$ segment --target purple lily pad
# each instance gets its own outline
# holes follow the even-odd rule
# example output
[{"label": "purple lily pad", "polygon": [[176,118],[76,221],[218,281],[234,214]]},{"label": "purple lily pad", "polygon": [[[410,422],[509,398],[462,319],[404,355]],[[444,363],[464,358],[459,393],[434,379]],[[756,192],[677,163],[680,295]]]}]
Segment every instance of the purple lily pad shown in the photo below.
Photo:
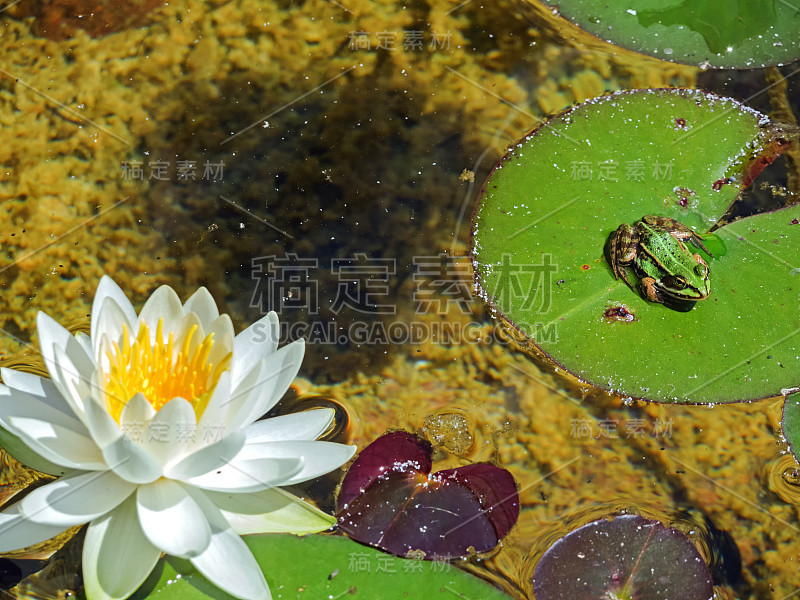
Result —
[{"label": "purple lily pad", "polygon": [[337,501],[339,529],[353,539],[399,556],[411,556],[442,560],[491,551],[511,529],[519,516],[519,500],[515,480],[507,470],[488,464],[475,464],[431,473],[432,446],[426,441],[411,434],[399,431],[386,434],[365,448],[351,466],[343,481]]},{"label": "purple lily pad", "polygon": [[707,565],[693,543],[679,530],[666,527],[657,521],[634,515],[622,515],[611,520],[603,519],[589,523],[571,532],[554,543],[542,556],[534,572],[534,594],[537,600],[595,600],[603,598],[615,599],[648,600],[680,599],[685,600],[708,600],[713,597],[713,584]]}]

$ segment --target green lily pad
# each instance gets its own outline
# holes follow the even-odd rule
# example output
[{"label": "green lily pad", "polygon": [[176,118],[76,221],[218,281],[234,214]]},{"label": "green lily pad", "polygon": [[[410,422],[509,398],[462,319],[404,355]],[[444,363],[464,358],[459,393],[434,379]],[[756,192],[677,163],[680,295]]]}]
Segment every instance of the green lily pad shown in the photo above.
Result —
[{"label": "green lily pad", "polygon": [[787,396],[784,402],[782,421],[782,432],[796,461],[800,462],[800,430],[800,393],[794,393]]},{"label": "green lily pad", "polygon": [[751,68],[787,63],[800,57],[800,8],[796,3],[779,0],[630,0],[624,2],[609,2],[605,0],[543,0],[546,5],[556,7],[563,16],[592,34],[620,46],[670,61],[724,68]]},{"label": "green lily pad", "polygon": [[477,282],[485,299],[499,314],[561,368],[591,384],[620,395],[668,403],[714,403],[742,401],[781,395],[781,390],[796,387],[800,378],[800,285],[798,245],[800,235],[800,206],[745,218],[704,237],[712,256],[702,254],[710,266],[710,295],[685,313],[643,299],[639,293],[614,276],[604,252],[610,236],[623,223],[633,223],[650,214],[671,217],[703,234],[720,218],[745,185],[788,144],[764,116],[734,101],[695,90],[646,90],[620,93],[592,100],[556,117],[515,144],[487,179],[473,216],[472,253]]},{"label": "green lily pad", "polygon": [[[285,534],[244,536],[266,577],[274,599],[308,598],[312,599],[345,598],[379,598],[383,600],[418,598],[449,600],[453,598],[479,598],[483,600],[511,600],[508,596],[490,584],[447,563],[398,558],[359,544],[345,537],[316,535],[301,537]],[[207,581],[194,569],[189,561],[169,557],[162,558],[148,580],[131,598],[151,598],[183,600],[233,599]]]}]

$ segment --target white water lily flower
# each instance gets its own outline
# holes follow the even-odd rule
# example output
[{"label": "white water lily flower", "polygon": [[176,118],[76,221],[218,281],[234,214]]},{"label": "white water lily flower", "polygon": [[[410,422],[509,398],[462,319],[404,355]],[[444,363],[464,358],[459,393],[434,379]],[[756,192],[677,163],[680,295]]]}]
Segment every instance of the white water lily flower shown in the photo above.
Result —
[{"label": "white water lily flower", "polygon": [[0,374],[0,444],[30,466],[61,477],[0,512],[0,553],[37,544],[72,526],[89,522],[82,560],[85,589],[89,600],[122,599],[134,592],[151,572],[162,553],[188,559],[210,581],[235,597],[257,600],[270,599],[268,583],[240,534],[267,532],[309,533],[329,528],[336,520],[278,487],[315,478],[340,466],[352,457],[355,447],[316,440],[330,424],[334,411],[323,409],[255,421],[278,401],[296,376],[305,351],[302,339],[278,349],[279,325],[274,311],[235,337],[230,317],[220,314],[209,292],[202,287],[184,305],[169,286],[158,288],[138,315],[120,288],[106,276],[98,287],[91,314],[91,336],[73,335],[43,312],[37,321],[41,350],[50,380],[4,368]]}]

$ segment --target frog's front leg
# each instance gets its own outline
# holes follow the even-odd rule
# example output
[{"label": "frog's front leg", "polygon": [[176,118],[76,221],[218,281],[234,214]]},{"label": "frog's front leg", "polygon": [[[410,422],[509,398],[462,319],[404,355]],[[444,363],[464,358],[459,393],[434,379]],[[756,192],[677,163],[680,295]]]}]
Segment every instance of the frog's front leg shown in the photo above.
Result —
[{"label": "frog's front leg", "polygon": [[653,302],[662,303],[661,297],[655,286],[655,279],[651,277],[642,277],[639,282],[639,290],[646,300]]}]

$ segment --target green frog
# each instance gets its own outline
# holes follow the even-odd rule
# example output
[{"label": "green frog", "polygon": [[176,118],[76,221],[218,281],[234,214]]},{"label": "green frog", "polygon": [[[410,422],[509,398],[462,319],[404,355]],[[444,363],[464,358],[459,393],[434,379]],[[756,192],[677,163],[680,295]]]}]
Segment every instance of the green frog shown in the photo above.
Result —
[{"label": "green frog", "polygon": [[629,265],[639,277],[639,292],[646,300],[673,306],[683,306],[708,298],[710,286],[710,273],[708,265],[699,254],[690,252],[684,242],[688,241],[712,256],[702,241],[702,237],[688,227],[671,218],[652,215],[647,215],[632,225],[621,224],[612,237],[610,247],[610,263],[616,279],[621,278],[633,289],[626,269]]}]

